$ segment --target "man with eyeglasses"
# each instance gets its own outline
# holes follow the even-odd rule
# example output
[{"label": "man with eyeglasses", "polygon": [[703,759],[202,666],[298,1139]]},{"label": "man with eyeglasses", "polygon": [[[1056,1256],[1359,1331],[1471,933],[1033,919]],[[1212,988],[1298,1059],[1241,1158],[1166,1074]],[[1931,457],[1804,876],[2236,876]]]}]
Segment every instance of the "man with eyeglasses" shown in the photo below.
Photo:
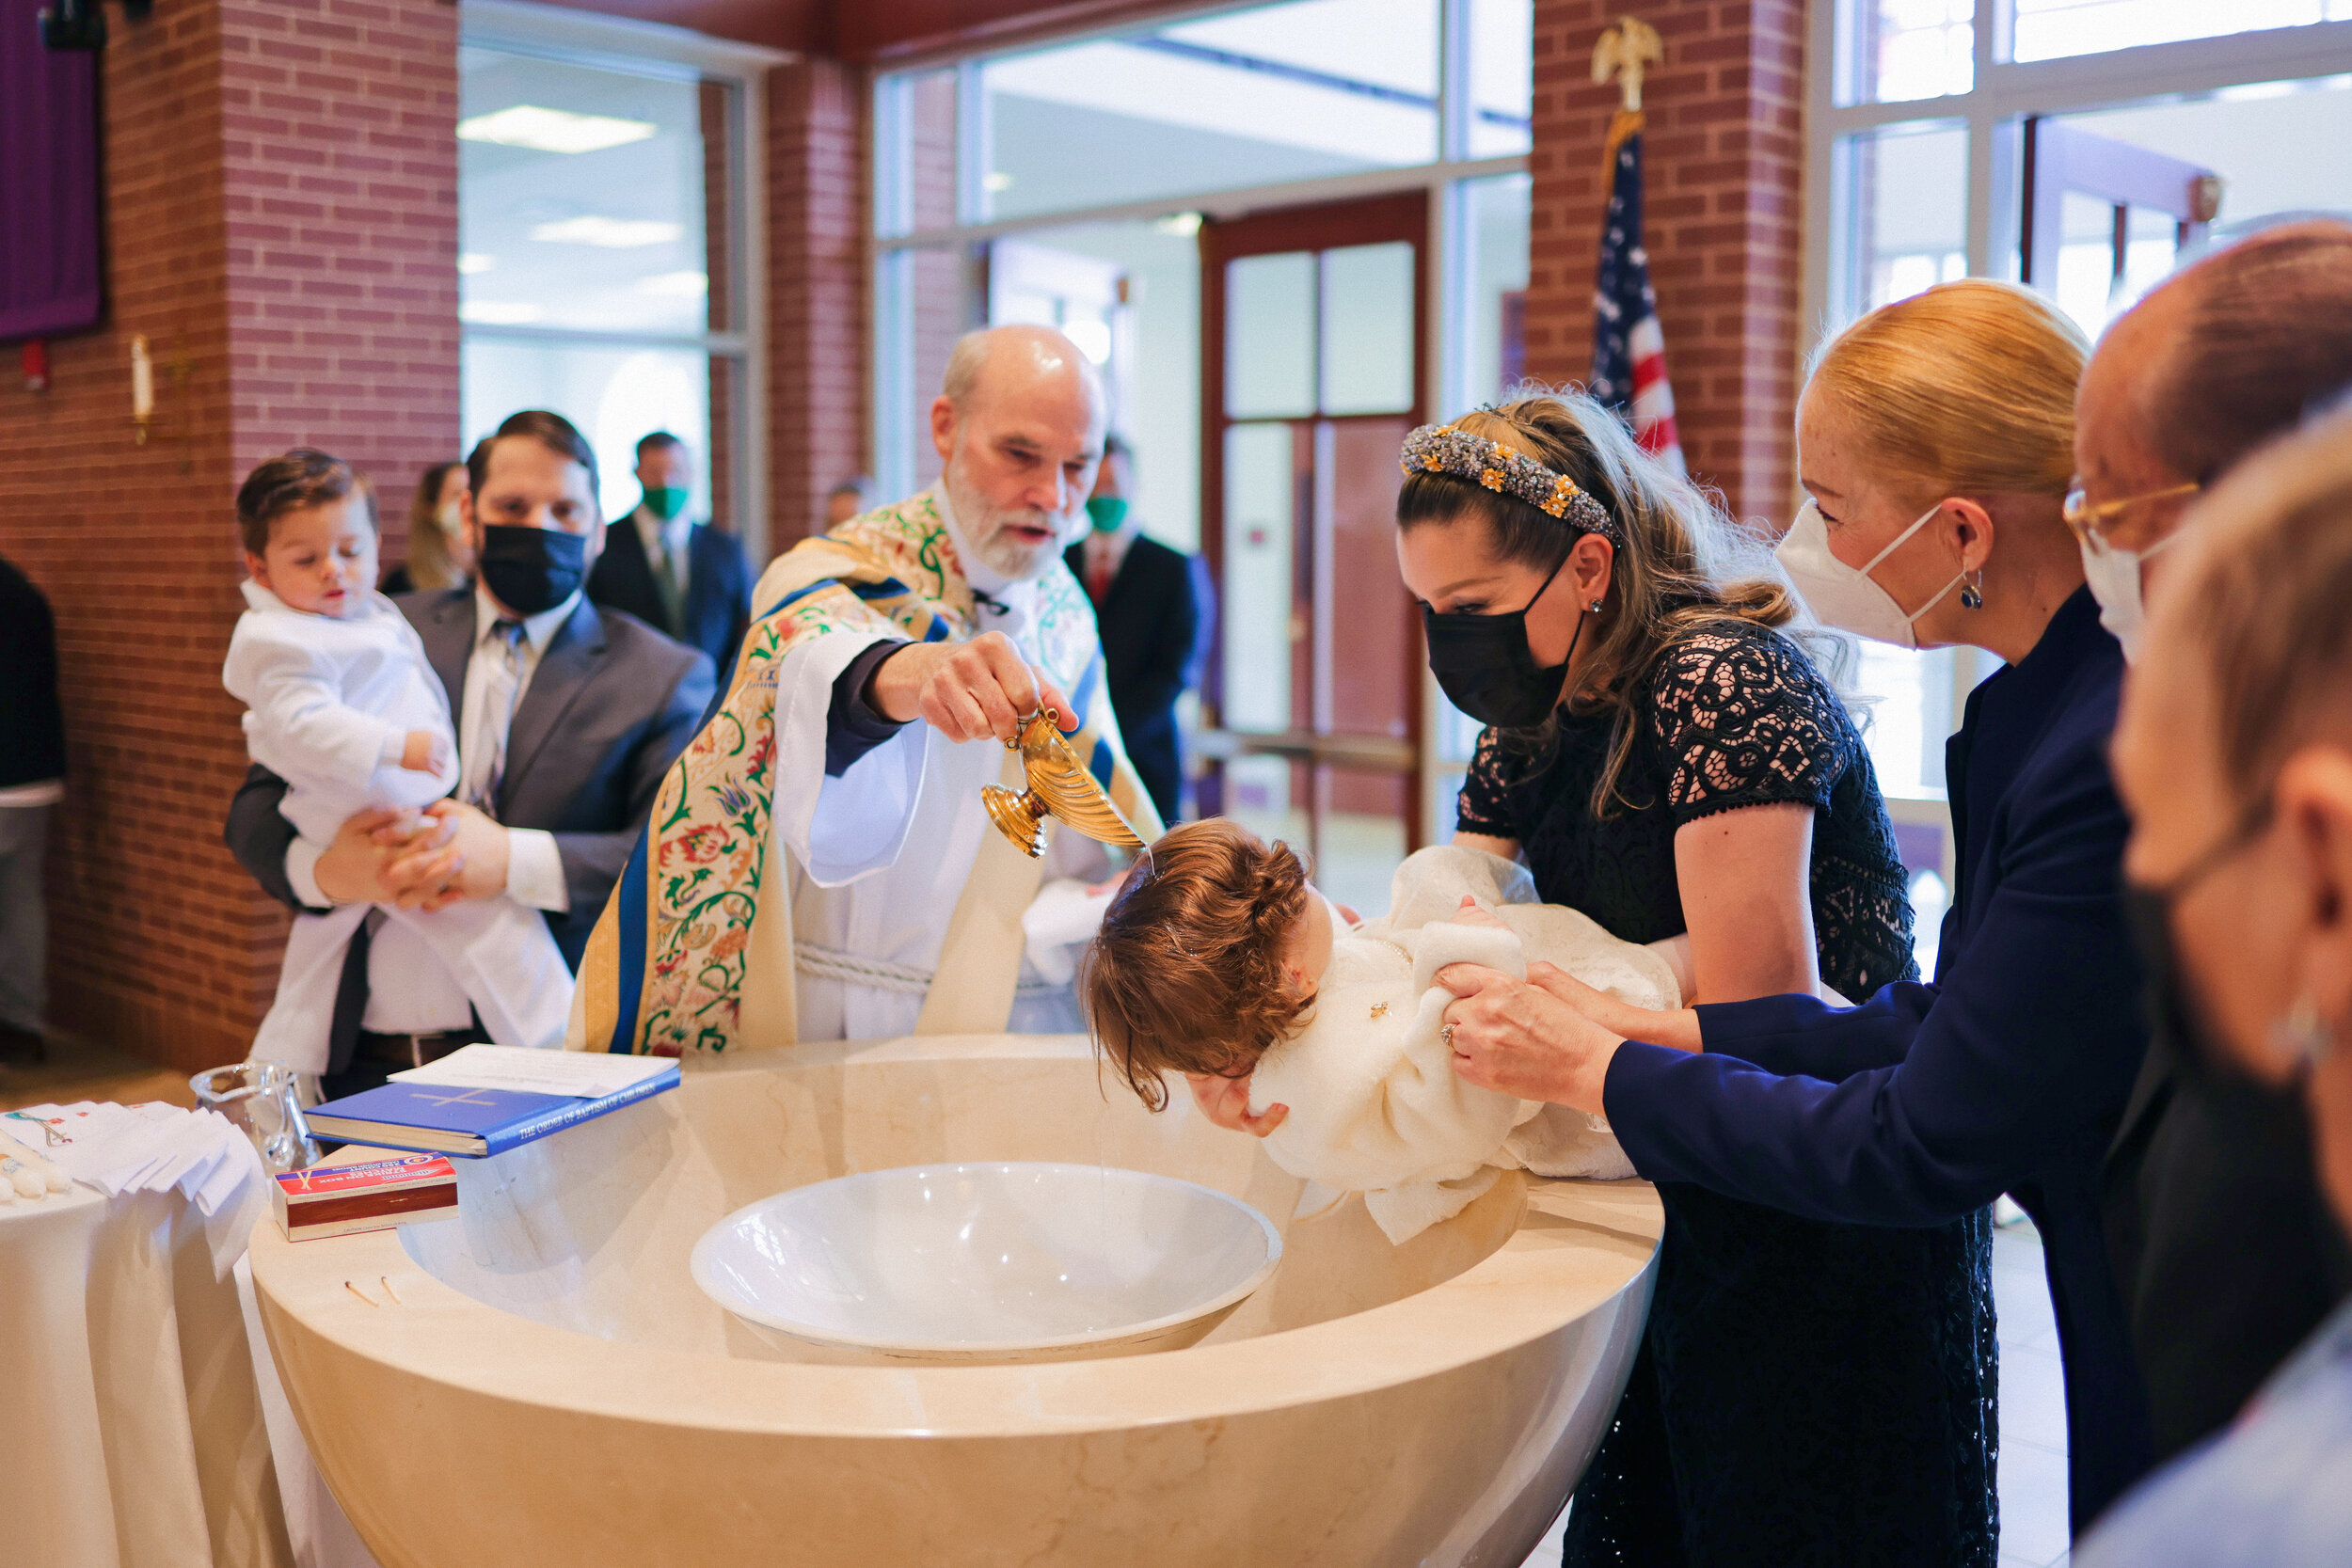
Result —
[{"label": "man with eyeglasses", "polygon": [[[2294,1096],[2205,1072],[2156,1036],[2108,1155],[2106,1199],[2108,1239],[2148,1389],[2159,1458],[2176,1453],[2231,1421],[2257,1386],[2352,1289],[2352,1256],[2313,1183],[2306,1115]],[[2265,230],[2181,271],[2114,324],[2087,367],[2076,401],[2076,485],[2064,505],[2106,625],[2132,658],[2139,652],[2144,590],[2160,574],[2202,487],[2352,381],[2352,225],[2307,221]]]}]

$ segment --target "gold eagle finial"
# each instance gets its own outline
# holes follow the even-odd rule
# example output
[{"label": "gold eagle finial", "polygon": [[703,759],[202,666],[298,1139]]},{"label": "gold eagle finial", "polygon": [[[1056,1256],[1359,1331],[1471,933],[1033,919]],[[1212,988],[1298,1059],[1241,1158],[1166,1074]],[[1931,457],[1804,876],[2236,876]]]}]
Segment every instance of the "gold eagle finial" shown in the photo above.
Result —
[{"label": "gold eagle finial", "polygon": [[1043,821],[1050,816],[1097,841],[1139,850],[1145,844],[1112,803],[1058,729],[1057,710],[1047,706],[1029,716],[1007,749],[1021,752],[1027,788],[1018,791],[996,784],[984,785],[981,793],[987,812],[1005,836],[1033,858],[1041,856],[1045,847]]},{"label": "gold eagle finial", "polygon": [[1629,15],[1616,25],[1604,31],[1595,46],[1592,64],[1592,80],[1597,84],[1606,83],[1615,76],[1622,89],[1621,108],[1626,111],[1639,111],[1642,106],[1642,86],[1645,69],[1663,62],[1662,40],[1653,27]]}]

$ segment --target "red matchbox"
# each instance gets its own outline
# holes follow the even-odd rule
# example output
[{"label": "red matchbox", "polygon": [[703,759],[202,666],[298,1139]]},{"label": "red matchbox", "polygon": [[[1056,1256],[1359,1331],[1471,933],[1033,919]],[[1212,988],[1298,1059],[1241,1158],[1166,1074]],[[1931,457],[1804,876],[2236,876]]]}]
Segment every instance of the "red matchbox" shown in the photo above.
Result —
[{"label": "red matchbox", "polygon": [[273,1205],[282,1231],[292,1242],[383,1228],[455,1215],[459,1207],[455,1170],[447,1156],[413,1154],[360,1164],[322,1166],[277,1175]]}]

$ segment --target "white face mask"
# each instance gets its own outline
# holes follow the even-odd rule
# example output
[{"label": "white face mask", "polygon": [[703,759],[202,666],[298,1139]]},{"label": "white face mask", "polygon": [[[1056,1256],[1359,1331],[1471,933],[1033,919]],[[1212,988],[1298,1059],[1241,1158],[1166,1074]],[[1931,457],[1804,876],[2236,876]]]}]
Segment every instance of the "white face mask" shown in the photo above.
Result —
[{"label": "white face mask", "polygon": [[464,521],[460,500],[453,498],[439,507],[437,514],[437,522],[444,534],[453,538],[460,536],[464,531]]},{"label": "white face mask", "polygon": [[2127,662],[2136,662],[2145,626],[2141,582],[2141,563],[2169,546],[2180,536],[2178,530],[2144,550],[2135,551],[2083,538],[2079,542],[2087,582],[2101,610],[2100,624],[2121,642]]},{"label": "white face mask", "polygon": [[1899,647],[1917,648],[1915,624],[1961,584],[1963,574],[1958,573],[1919,610],[1906,614],[1896,600],[1869,574],[1942,511],[1942,501],[1918,517],[1865,565],[1857,568],[1839,560],[1830,548],[1825,524],[1815,502],[1808,498],[1774,554],[1815,617],[1824,625]]}]

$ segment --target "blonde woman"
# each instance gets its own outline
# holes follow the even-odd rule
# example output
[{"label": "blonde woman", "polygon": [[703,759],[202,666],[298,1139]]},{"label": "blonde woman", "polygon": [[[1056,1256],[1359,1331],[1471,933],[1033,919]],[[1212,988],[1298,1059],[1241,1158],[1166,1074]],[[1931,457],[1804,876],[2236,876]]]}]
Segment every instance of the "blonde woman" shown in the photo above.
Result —
[{"label": "blonde woman", "polygon": [[466,465],[458,460],[429,466],[421,477],[413,496],[407,522],[405,562],[387,574],[381,590],[388,594],[467,586],[471,580],[473,566],[471,546],[458,507],[469,484]]},{"label": "blonde woman", "polygon": [[1604,1114],[1641,1174],[1818,1220],[1906,1228],[1950,1225],[2010,1191],[2041,1227],[2067,1373],[2072,1513],[2080,1528],[2147,1466],[2150,1449],[2145,1403],[2102,1232],[2101,1164],[2145,1050],[2135,964],[2119,895],[2126,825],[2105,758],[2124,667],[2121,648],[2102,626],[2061,511],[2072,463],[2072,395],[2087,353],[2080,332],[2038,295],[2001,283],[1946,284],[1867,316],[1828,346],[1803,394],[1797,429],[1806,503],[1779,554],[1816,612],[1849,630],[1905,645],[1974,644],[2008,664],[1978,688],[1947,756],[1959,871],[1932,983],[1864,988],[1849,1009],[1801,993],[1726,1002],[1700,984],[1700,1007],[1661,1014],[1625,1008],[1556,974],[1524,985],[1484,972],[1451,972],[1457,1070],[1471,1081]]}]

